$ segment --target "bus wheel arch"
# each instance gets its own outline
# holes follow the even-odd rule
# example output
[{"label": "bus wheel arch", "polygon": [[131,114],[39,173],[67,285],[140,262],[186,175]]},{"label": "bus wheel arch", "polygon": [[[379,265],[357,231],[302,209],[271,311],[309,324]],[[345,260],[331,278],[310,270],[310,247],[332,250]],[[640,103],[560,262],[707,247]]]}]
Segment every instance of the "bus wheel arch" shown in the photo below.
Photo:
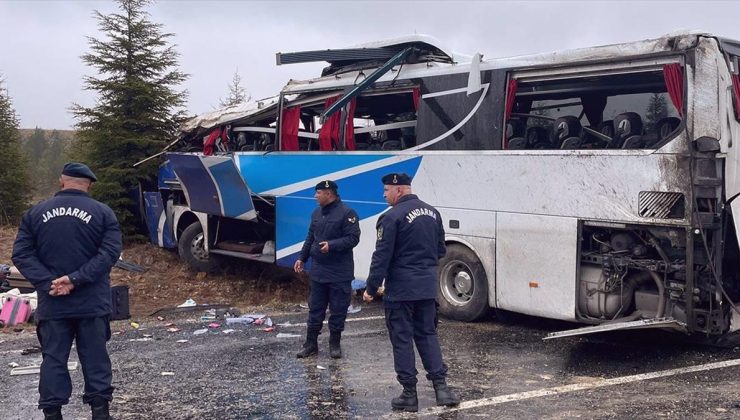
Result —
[{"label": "bus wheel arch", "polygon": [[449,318],[464,321],[474,321],[483,317],[490,309],[488,301],[488,281],[484,267],[474,251],[461,243],[453,242],[447,244],[447,253],[439,260],[438,273],[438,282],[437,295],[441,314]]}]

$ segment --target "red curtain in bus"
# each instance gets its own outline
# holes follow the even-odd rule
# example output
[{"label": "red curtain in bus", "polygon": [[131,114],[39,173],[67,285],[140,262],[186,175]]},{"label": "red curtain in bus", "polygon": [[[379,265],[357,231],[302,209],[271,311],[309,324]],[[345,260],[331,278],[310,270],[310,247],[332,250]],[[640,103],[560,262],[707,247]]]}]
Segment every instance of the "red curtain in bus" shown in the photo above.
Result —
[{"label": "red curtain in bus", "polygon": [[[508,122],[512,113],[515,101],[518,83],[516,79],[510,78],[507,88],[506,95],[505,121]],[[506,131],[504,131],[503,142],[503,148],[504,150],[508,149],[508,145],[509,139],[506,134]]]},{"label": "red curtain in bus", "polygon": [[514,106],[517,88],[518,84],[517,80],[512,78],[509,81],[506,94],[506,99],[505,120],[507,121],[509,120]]},{"label": "red curtain in bus", "polygon": [[415,111],[419,112],[418,111],[420,99],[420,88],[418,87],[414,87],[412,91],[413,103],[414,103]]},{"label": "red curtain in bus", "polygon": [[211,131],[204,141],[203,146],[203,154],[207,156],[213,155],[214,151],[215,151],[216,141],[222,135],[222,131],[220,127],[218,127]]},{"label": "red curtain in bus", "polygon": [[[322,151],[331,151],[334,139],[338,138],[340,112],[337,112],[327,119],[322,126],[319,133],[319,149]],[[324,110],[328,108],[338,100],[339,96],[328,98],[325,102]]]},{"label": "red curtain in bus", "polygon": [[286,151],[295,151],[299,150],[298,135],[300,120],[301,106],[295,106],[293,107],[285,108],[282,113],[281,120],[281,150]]},{"label": "red curtain in bus", "polygon": [[734,95],[735,115],[736,119],[740,122],[740,75],[736,74],[732,74],[733,91]]},{"label": "red curtain in bus", "polygon": [[671,100],[679,115],[683,117],[683,72],[680,64],[676,63],[672,63],[663,65],[663,71],[665,83]]},{"label": "red curtain in bus", "polygon": [[[341,112],[339,110],[326,120],[322,126],[319,133],[319,145],[321,151],[328,151],[333,150],[333,145],[339,150],[339,140]],[[354,150],[355,148],[353,120],[356,106],[356,99],[353,99],[350,103],[347,115],[345,134],[347,150]],[[328,98],[325,102],[325,110],[340,98],[337,96],[332,98]]]}]

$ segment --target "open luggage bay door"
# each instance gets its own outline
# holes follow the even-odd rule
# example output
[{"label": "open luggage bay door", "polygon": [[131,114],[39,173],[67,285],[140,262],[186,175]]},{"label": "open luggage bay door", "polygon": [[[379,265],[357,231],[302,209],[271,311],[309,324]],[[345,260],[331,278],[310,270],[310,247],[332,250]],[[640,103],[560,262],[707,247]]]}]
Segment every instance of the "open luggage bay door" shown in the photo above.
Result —
[{"label": "open luggage bay door", "polygon": [[250,190],[231,156],[206,156],[190,154],[168,153],[167,158],[179,181],[190,207],[194,211],[242,220],[253,220],[257,217]]},{"label": "open luggage bay door", "polygon": [[670,329],[682,332],[687,333],[686,324],[675,319],[669,317],[667,318],[657,318],[638,320],[623,322],[606,323],[595,326],[584,327],[568,330],[550,333],[542,340],[585,335],[611,331],[625,330],[648,329],[653,328]]}]

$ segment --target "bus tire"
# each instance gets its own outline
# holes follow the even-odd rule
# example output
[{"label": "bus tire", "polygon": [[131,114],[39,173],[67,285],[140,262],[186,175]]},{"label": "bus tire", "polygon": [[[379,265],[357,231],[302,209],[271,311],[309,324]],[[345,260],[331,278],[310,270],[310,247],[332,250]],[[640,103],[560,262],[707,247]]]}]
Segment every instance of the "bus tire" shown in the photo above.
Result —
[{"label": "bus tire", "polygon": [[489,311],[488,298],[488,283],[484,268],[474,252],[465,246],[458,244],[452,244],[447,247],[446,255],[439,260],[438,277],[438,299],[440,312],[443,316],[460,321],[474,321],[480,319]]},{"label": "bus tire", "polygon": [[215,269],[214,259],[209,255],[204,246],[204,239],[203,230],[200,222],[194,222],[185,228],[178,240],[178,252],[181,259],[192,269],[197,272],[211,272]]}]

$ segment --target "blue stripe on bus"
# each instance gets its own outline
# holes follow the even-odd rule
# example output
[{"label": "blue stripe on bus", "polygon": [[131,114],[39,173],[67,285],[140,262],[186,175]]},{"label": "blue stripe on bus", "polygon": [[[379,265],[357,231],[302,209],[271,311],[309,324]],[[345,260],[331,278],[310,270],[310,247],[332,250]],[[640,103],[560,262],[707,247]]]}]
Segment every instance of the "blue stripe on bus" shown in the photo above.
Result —
[{"label": "blue stripe on bus", "polygon": [[277,153],[264,155],[238,155],[239,165],[243,178],[247,180],[253,191],[259,194],[263,192],[327,174],[351,168],[390,157],[392,155],[382,153],[357,155],[312,153],[289,155]]},{"label": "blue stripe on bus", "polygon": [[224,216],[234,218],[254,209],[249,190],[243,179],[236,169],[233,160],[230,159],[223,162],[208,167],[215,180],[220,193],[220,199],[224,209]]},{"label": "blue stripe on bus", "polygon": [[181,181],[182,185],[187,188],[189,201],[189,206],[192,210],[216,215],[221,214],[221,209],[219,203],[214,198],[218,193],[216,188],[208,172],[204,166],[199,156],[195,155],[177,154],[168,154],[167,156],[173,169]]},{"label": "blue stripe on bus", "polygon": [[[421,156],[405,161],[399,162],[341,179],[336,180],[339,187],[338,192],[344,202],[356,211],[360,220],[377,215],[388,207],[383,198],[383,188],[380,180],[384,175],[394,172],[404,172],[414,177],[421,162]],[[276,238],[276,249],[280,250],[305,240],[308,229],[311,214],[317,205],[313,197],[315,191],[313,187],[296,192],[286,197],[278,197],[276,207],[278,224]]]}]

